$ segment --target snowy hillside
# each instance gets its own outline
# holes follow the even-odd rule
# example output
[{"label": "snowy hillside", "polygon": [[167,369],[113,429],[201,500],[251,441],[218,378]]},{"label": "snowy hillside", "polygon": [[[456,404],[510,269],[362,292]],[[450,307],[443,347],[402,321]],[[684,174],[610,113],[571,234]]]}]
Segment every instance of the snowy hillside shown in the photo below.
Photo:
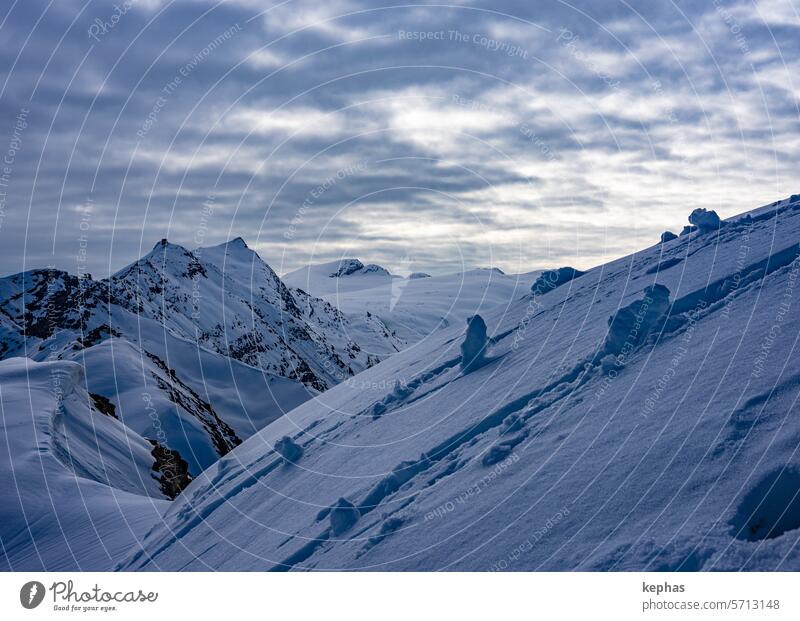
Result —
[{"label": "snowy hillside", "polygon": [[157,521],[167,502],[186,477],[185,463],[156,443],[145,440],[117,419],[115,413],[85,391],[83,368],[74,362],[37,363],[25,358],[14,358],[0,362],[0,413],[2,417],[4,442],[0,451],[0,487],[3,491],[3,501],[0,505],[0,536],[3,553],[0,557],[0,570],[53,570],[77,568],[110,569],[122,554]]},{"label": "snowy hillside", "polygon": [[629,570],[800,569],[800,426],[795,408],[800,384],[798,275],[800,271],[800,202],[782,201],[717,226],[701,214],[692,217],[698,229],[579,275],[560,271],[544,275],[534,290],[511,303],[482,313],[491,341],[483,337],[483,321],[471,322],[469,342],[463,345],[465,325],[453,325],[305,403],[243,443],[196,478],[119,567],[125,569],[301,570],[305,569],[460,570]]},{"label": "snowy hillside", "polygon": [[[435,331],[453,325],[461,326],[466,318],[476,313],[482,313],[501,305],[506,306],[527,293],[539,272],[517,275],[507,275],[496,269],[475,269],[457,273],[433,277],[417,272],[405,277],[393,275],[380,266],[364,265],[355,258],[341,261],[305,267],[282,277],[289,286],[300,289],[325,300],[347,315],[351,324],[357,327],[365,320],[378,321],[405,346],[418,342]],[[352,269],[353,265],[362,265],[361,269]]]},{"label": "snowy hillside", "polygon": [[350,325],[346,316],[325,301],[301,292],[291,292],[262,259],[239,238],[225,244],[191,251],[162,239],[147,256],[101,282],[55,270],[35,270],[0,279],[0,357],[24,356],[36,360],[73,360],[85,366],[87,390],[106,400],[125,424],[143,437],[160,441],[187,461],[191,474],[196,474],[271,421],[325,389],[380,361],[379,355],[397,351],[399,343],[377,319],[357,318],[358,325]]}]

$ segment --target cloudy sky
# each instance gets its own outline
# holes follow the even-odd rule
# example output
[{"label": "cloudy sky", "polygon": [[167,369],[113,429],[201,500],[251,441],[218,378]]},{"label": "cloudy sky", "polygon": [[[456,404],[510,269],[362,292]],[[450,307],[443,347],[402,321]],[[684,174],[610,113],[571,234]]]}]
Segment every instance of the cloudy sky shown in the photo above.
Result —
[{"label": "cloudy sky", "polygon": [[349,0],[136,1],[15,0],[0,8],[0,256],[3,274],[46,265],[105,277],[148,251],[162,237],[191,248],[241,236],[282,274],[305,263],[354,256],[389,267],[438,272],[493,265],[510,273],[566,264],[588,267],[653,244],[664,229],[680,230],[692,208],[707,207],[727,217],[800,191],[800,3],[784,0],[722,0],[667,2],[585,1],[458,2],[438,5]]}]

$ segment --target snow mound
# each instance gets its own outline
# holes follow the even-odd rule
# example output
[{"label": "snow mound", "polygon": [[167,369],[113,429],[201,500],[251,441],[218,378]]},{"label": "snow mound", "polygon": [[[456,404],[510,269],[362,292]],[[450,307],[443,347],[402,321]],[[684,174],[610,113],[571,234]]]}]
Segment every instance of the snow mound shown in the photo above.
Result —
[{"label": "snow mound", "polygon": [[360,517],[360,512],[351,502],[344,498],[340,498],[330,510],[330,519],[331,531],[334,536],[339,536],[343,534],[355,525],[358,521]]},{"label": "snow mound", "polygon": [[669,289],[663,285],[657,284],[646,288],[643,297],[622,308],[609,318],[608,323],[609,327],[605,342],[600,357],[607,355],[624,357],[643,343],[648,336],[657,330],[666,318],[666,312],[669,307]]},{"label": "snow mound", "polygon": [[284,436],[276,443],[275,448],[276,452],[288,463],[295,463],[299,460],[303,453],[302,447],[289,436]]},{"label": "snow mound", "polygon": [[486,361],[486,352],[489,342],[486,324],[480,315],[474,315],[467,320],[467,328],[464,339],[461,345],[461,367],[464,373],[468,373],[482,366]]},{"label": "snow mound", "polygon": [[552,270],[546,270],[536,279],[531,288],[534,293],[539,295],[543,294],[571,281],[585,273],[568,266]]},{"label": "snow mound", "polygon": [[97,570],[110,569],[145,533],[160,517],[177,482],[180,458],[167,459],[160,446],[144,439],[117,419],[96,409],[94,400],[84,388],[85,378],[82,366],[73,362],[35,362],[26,358],[10,358],[0,362],[0,407],[4,440],[0,449],[0,537],[3,553],[0,557],[0,569],[7,571]]},{"label": "snow mound", "polygon": [[698,228],[701,234],[704,234],[716,231],[722,226],[722,222],[716,212],[712,210],[710,211],[703,208],[698,208],[693,211],[688,218],[690,223]]}]

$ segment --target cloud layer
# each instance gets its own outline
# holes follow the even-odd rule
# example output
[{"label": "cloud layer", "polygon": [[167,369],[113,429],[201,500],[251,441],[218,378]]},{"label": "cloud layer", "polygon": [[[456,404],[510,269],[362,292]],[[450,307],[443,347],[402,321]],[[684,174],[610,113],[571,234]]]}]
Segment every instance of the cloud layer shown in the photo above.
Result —
[{"label": "cloud layer", "polygon": [[800,8],[788,0],[653,3],[601,2],[466,2],[446,7],[354,1],[225,2],[130,0],[124,3],[15,1],[0,18],[2,152],[5,160],[0,177],[0,249],[5,273],[47,265],[104,276],[142,255],[162,236],[190,247],[215,243],[240,235],[281,273],[307,263],[354,255],[391,267],[411,258],[414,271],[443,272],[490,264],[512,272],[565,264],[587,267],[654,243],[663,229],[680,229],[692,208],[707,207],[727,216],[799,191],[796,172],[800,158]]}]

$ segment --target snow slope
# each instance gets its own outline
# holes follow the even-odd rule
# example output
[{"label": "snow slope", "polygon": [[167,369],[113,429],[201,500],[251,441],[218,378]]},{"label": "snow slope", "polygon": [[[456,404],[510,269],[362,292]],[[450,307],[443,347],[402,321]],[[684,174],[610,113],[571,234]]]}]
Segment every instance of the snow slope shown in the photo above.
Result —
[{"label": "snow slope", "polygon": [[156,332],[165,342],[145,336],[141,346],[124,339],[112,338],[63,358],[79,362],[85,367],[88,388],[91,392],[105,396],[114,404],[121,420],[144,437],[158,440],[181,455],[188,463],[191,474],[197,474],[258,430],[310,397],[306,388],[295,381],[269,374],[199,348],[189,342]]},{"label": "snow slope", "polygon": [[[306,569],[461,570],[628,570],[800,569],[800,426],[795,408],[800,384],[798,275],[800,271],[800,202],[782,201],[732,220],[712,233],[693,232],[602,266],[541,295],[531,295],[482,314],[492,339],[485,364],[465,374],[460,367],[464,325],[453,325],[305,403],[249,439],[196,478],[119,568],[130,569],[302,570]],[[272,449],[286,435],[303,448],[293,464]]]},{"label": "snow slope", "polygon": [[[438,330],[453,325],[461,325],[471,315],[484,312],[501,305],[506,306],[526,294],[539,272],[516,275],[507,275],[496,269],[476,269],[441,276],[408,278],[390,275],[384,268],[367,271],[357,270],[344,276],[334,277],[341,269],[339,261],[306,267],[286,275],[282,279],[290,286],[300,289],[325,300],[346,314],[357,332],[364,320],[377,320],[405,346],[416,343]],[[342,261],[348,265],[361,262],[356,259]],[[362,336],[359,342],[367,343],[369,339]],[[385,347],[385,339],[376,346]],[[378,355],[385,353],[383,349],[374,352]]]},{"label": "snow slope", "polygon": [[168,503],[159,480],[168,467],[177,468],[179,464],[158,463],[154,451],[155,447],[111,415],[101,412],[83,387],[85,378],[82,367],[74,362],[35,362],[26,358],[11,358],[0,362],[0,411],[4,440],[0,448],[0,539],[2,546],[0,569],[30,571],[80,569],[109,570],[119,558],[158,519]]}]

